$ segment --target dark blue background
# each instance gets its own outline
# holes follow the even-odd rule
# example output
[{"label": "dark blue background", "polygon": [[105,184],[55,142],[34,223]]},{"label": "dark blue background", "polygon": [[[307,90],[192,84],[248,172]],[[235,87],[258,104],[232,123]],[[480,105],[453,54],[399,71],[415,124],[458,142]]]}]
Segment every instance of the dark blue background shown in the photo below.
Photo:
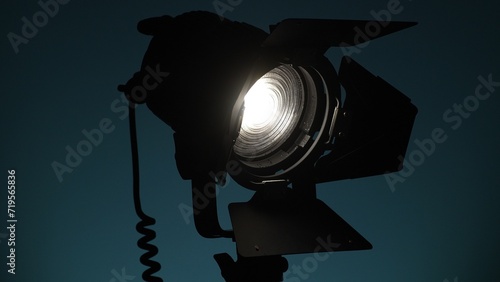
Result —
[{"label": "dark blue background", "polygon": [[[136,32],[136,23],[144,18],[166,14],[176,15],[193,10],[215,11],[213,0],[167,1],[73,1],[59,7],[58,13],[26,44],[21,44],[16,55],[6,35],[11,32],[21,35],[22,17],[31,19],[40,8],[36,1],[4,1],[1,10],[1,121],[0,174],[7,183],[7,169],[16,169],[17,183],[16,276],[8,274],[6,265],[7,247],[5,221],[0,225],[0,281],[114,281],[114,274],[124,271],[138,282],[144,268],[138,260],[142,252],[136,245],[136,221],[131,190],[131,166],[127,121],[116,85],[123,83],[137,70],[150,38]],[[405,93],[419,109],[408,151],[413,157],[413,171],[407,171],[403,182],[390,186],[384,176],[318,185],[318,196],[343,217],[375,246],[371,251],[333,253],[324,261],[312,261],[312,254],[288,256],[290,265],[301,266],[306,277],[289,272],[287,281],[420,281],[499,281],[500,196],[499,157],[500,86],[458,123],[459,114],[451,113],[452,122],[442,117],[457,104],[472,102],[479,76],[500,81],[499,28],[498,5],[491,1],[439,1],[401,0],[400,12],[391,16],[393,20],[419,21],[418,26],[374,41],[353,56],[361,64]],[[155,244],[161,249],[156,259],[162,263],[161,276],[167,281],[223,281],[212,255],[221,252],[235,253],[234,243],[226,239],[210,240],[201,238],[196,232],[192,221],[186,222],[178,208],[180,204],[190,205],[190,183],[181,179],[175,167],[172,131],[143,106],[138,111],[138,122],[144,208],[157,219]],[[223,15],[228,18],[249,23],[266,30],[268,25],[286,18],[373,19],[372,13],[387,9],[388,1],[257,1],[244,0]],[[114,128],[71,173],[65,173],[60,183],[51,165],[55,161],[65,164],[66,146],[74,148],[85,138],[81,131],[97,128],[104,118],[110,119]],[[229,202],[249,200],[251,193],[231,183],[220,192],[220,214],[225,227],[230,228],[226,207]],[[435,128],[442,128],[447,138],[431,153],[418,160],[422,151],[413,141],[431,138]],[[7,188],[2,184],[0,203],[1,218],[6,218]],[[340,49],[332,49],[327,53],[337,67],[342,53]]]}]

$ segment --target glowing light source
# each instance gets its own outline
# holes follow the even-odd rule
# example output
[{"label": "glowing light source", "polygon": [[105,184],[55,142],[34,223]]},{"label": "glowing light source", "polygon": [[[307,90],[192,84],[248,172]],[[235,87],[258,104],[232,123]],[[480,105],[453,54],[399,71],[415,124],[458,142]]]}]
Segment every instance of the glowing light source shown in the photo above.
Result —
[{"label": "glowing light source", "polygon": [[256,160],[264,158],[276,152],[292,133],[297,126],[304,107],[305,95],[302,81],[298,73],[293,67],[287,65],[283,65],[273,69],[260,78],[251,88],[245,96],[244,110],[240,132],[234,146],[235,153],[245,160]]},{"label": "glowing light source", "polygon": [[273,91],[268,80],[269,79],[261,79],[253,86],[245,97],[245,105],[244,114],[242,122],[242,127],[246,130],[253,130],[265,127],[265,126],[270,124],[279,114],[277,96]]}]

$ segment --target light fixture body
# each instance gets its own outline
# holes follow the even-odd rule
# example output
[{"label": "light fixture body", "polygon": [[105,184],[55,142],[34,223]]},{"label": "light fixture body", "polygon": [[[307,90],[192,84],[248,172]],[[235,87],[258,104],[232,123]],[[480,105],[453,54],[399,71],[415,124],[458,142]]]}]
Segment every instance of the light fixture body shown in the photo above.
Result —
[{"label": "light fixture body", "polygon": [[[287,147],[277,154],[290,158],[277,165],[269,164],[278,162],[272,158],[266,159],[268,165],[247,165],[243,159],[242,164],[245,168],[241,174],[233,176],[242,186],[257,190],[263,183],[279,181],[291,182],[302,164],[315,167],[312,171],[314,182],[319,183],[343,179],[364,177],[398,171],[402,168],[403,161],[417,109],[405,95],[380,78],[373,75],[349,57],[343,57],[339,74],[324,55],[325,51],[332,46],[345,46],[364,43],[355,31],[362,29],[374,22],[334,20],[287,19],[273,27],[271,35],[262,43],[262,49],[274,55],[265,59],[303,69],[302,73],[309,76],[309,79],[303,78],[304,85],[320,99],[315,108],[321,112],[313,122],[317,126],[307,132],[301,127],[298,134],[306,132],[306,137],[290,140],[298,146]],[[384,28],[373,39],[411,26],[416,23],[392,22],[378,24]],[[345,97],[341,97],[341,86],[345,91]],[[242,157],[232,155],[236,161]],[[243,88],[242,93],[246,93],[249,89]],[[299,157],[293,158],[292,153],[296,153]],[[255,77],[251,77],[251,81],[256,82]]]},{"label": "light fixture body", "polygon": [[[247,24],[229,21],[207,12],[191,12],[174,18],[167,16],[143,20],[138,27],[140,32],[153,36],[139,72],[128,82],[123,91],[130,97],[135,86],[140,82],[149,67],[170,73],[160,85],[148,92],[145,101],[153,113],[173,128],[178,170],[182,178],[192,180],[193,202],[199,200],[196,195],[204,194],[215,195],[215,185],[223,182],[226,170],[241,186],[257,191],[254,198],[247,203],[230,204],[230,213],[234,231],[223,231],[218,223],[216,197],[210,197],[194,215],[197,230],[204,238],[233,237],[241,256],[264,256],[321,251],[370,249],[372,245],[315,196],[315,183],[376,175],[401,170],[417,109],[406,96],[380,78],[371,74],[349,57],[344,57],[338,73],[324,54],[330,47],[353,46],[411,26],[416,23],[336,20],[288,19],[270,27],[270,34]],[[246,94],[261,77],[279,70],[291,73],[291,81],[300,84],[301,101],[291,130],[275,140],[266,141],[272,149],[254,148],[256,138],[247,143],[241,128]],[[376,23],[380,31],[373,37],[360,36],[358,31]],[[318,249],[318,240],[330,240],[335,247]],[[236,164],[238,169],[228,171],[228,164]],[[341,93],[341,86],[345,91],[345,98]]]}]

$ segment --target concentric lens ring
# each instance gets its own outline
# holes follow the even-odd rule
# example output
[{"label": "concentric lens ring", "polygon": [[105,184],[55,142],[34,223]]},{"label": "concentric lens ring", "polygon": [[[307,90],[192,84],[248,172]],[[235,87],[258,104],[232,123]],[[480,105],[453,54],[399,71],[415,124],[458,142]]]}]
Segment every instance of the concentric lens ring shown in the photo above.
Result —
[{"label": "concentric lens ring", "polygon": [[262,160],[276,152],[290,136],[296,127],[300,119],[305,103],[304,85],[297,71],[292,67],[288,65],[282,65],[273,69],[257,80],[245,96],[245,106],[243,114],[242,123],[239,134],[234,146],[234,152],[245,161]]}]

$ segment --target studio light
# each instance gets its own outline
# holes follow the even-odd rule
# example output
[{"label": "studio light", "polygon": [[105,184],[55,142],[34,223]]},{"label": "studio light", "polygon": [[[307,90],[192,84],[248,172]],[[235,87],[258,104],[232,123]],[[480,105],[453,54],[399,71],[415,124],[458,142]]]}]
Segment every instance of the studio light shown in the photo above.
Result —
[{"label": "studio light", "polygon": [[[226,281],[279,281],[287,267],[280,255],[302,253],[371,249],[371,244],[330,208],[316,197],[316,183],[370,176],[401,170],[417,109],[409,98],[379,77],[372,74],[348,56],[343,57],[338,71],[324,55],[328,48],[353,46],[410,27],[416,23],[340,20],[288,19],[270,27],[270,34],[247,24],[226,20],[207,12],[191,12],[175,17],[166,16],[142,20],[137,27],[141,33],[153,36],[139,71],[127,83],[119,88],[133,103],[146,103],[150,110],[174,130],[177,167],[182,178],[191,180],[195,226],[200,235],[209,238],[231,237],[237,244],[237,261],[224,254],[215,255]],[[217,216],[216,185],[224,185],[227,173],[241,186],[256,191],[248,202],[230,204],[229,209],[233,230],[222,230]],[[150,87],[141,100],[135,99],[134,89],[143,84],[152,69],[169,74],[156,87]],[[328,240],[328,247],[317,240]]]}]

